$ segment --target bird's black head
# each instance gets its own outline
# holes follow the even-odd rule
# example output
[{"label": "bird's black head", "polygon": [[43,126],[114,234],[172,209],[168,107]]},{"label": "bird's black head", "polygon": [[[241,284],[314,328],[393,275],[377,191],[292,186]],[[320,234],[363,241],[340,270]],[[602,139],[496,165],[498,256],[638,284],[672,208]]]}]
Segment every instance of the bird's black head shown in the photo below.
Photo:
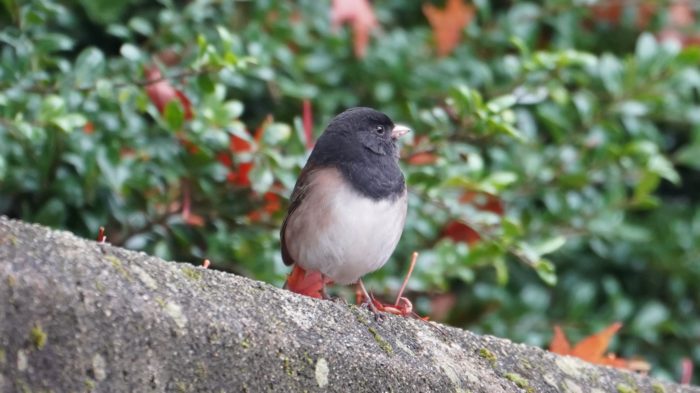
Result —
[{"label": "bird's black head", "polygon": [[326,167],[336,167],[355,189],[364,195],[374,199],[401,196],[405,190],[404,178],[398,164],[399,155],[395,140],[409,131],[407,127],[395,125],[387,115],[370,108],[359,107],[349,109],[336,116],[330,123],[316,143],[307,165]]},{"label": "bird's black head", "polygon": [[391,119],[385,114],[371,108],[363,107],[357,107],[348,109],[338,115],[331,121],[326,130],[327,134],[335,134],[351,143],[358,143],[366,149],[375,154],[398,157],[398,152],[395,141],[398,136],[395,130],[395,125]]}]

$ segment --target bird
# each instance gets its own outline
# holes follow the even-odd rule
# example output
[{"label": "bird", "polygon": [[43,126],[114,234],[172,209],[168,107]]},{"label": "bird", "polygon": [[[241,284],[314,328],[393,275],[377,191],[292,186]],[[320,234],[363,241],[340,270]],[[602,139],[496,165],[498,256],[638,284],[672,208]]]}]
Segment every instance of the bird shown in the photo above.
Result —
[{"label": "bird", "polygon": [[326,284],[333,283],[344,285],[358,283],[367,304],[372,311],[377,311],[361,279],[365,275],[382,267],[393,253],[403,232],[407,213],[407,189],[404,176],[398,164],[399,156],[397,140],[411,130],[407,126],[396,124],[385,114],[369,107],[355,107],[344,111],[333,118],[317,141],[293,188],[287,213],[280,231],[282,262],[294,266],[284,286],[289,290],[309,296],[327,299]]}]

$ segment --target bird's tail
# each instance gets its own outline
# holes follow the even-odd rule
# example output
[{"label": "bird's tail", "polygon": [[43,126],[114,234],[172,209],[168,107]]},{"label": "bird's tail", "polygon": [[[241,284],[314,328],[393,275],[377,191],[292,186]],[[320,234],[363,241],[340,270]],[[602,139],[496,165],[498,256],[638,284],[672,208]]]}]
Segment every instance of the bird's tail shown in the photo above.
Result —
[{"label": "bird's tail", "polygon": [[308,272],[295,263],[293,268],[286,281],[283,288],[299,294],[319,299],[323,298],[322,292],[324,285],[324,280],[326,284],[330,284],[331,281],[323,278],[320,272],[314,271]]}]

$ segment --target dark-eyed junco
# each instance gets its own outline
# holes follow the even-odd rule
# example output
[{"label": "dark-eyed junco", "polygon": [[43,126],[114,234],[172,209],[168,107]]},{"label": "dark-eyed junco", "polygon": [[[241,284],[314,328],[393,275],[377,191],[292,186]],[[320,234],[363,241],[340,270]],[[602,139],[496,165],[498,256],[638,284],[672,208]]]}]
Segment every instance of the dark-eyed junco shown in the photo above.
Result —
[{"label": "dark-eyed junco", "polygon": [[346,110],[334,118],[318,140],[294,187],[287,215],[281,229],[282,256],[285,264],[296,265],[285,286],[292,291],[308,294],[308,283],[303,283],[303,278],[309,275],[319,276],[325,298],[325,283],[332,281],[339,284],[359,283],[366,299],[370,299],[360,277],[378,269],[386,263],[397,245],[403,231],[407,210],[407,193],[404,177],[398,165],[399,152],[395,141],[409,131],[407,127],[394,124],[388,116],[371,108],[358,107]]}]

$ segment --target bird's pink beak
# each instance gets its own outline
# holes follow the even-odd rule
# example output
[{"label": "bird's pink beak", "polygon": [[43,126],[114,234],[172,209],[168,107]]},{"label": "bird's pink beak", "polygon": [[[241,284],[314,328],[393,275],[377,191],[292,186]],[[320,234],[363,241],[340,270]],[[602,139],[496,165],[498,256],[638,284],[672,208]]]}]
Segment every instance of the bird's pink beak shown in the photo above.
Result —
[{"label": "bird's pink beak", "polygon": [[403,136],[409,132],[410,132],[410,129],[406,126],[402,125],[398,124],[400,125],[395,125],[391,133],[391,137],[395,140]]}]

